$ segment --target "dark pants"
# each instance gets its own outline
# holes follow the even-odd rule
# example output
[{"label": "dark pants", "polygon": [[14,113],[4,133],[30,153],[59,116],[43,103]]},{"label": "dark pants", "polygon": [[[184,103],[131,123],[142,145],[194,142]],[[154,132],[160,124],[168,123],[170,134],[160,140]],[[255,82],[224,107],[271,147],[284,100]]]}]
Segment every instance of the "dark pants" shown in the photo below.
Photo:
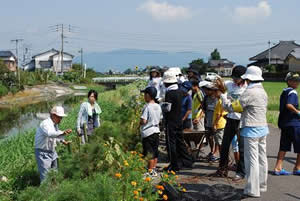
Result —
[{"label": "dark pants", "polygon": [[182,126],[181,126],[169,124],[167,126],[166,140],[168,152],[168,154],[170,162],[172,168],[191,167],[193,163],[192,157],[189,154],[183,137]]},{"label": "dark pants", "polygon": [[227,117],[227,122],[225,128],[222,143],[220,155],[220,159],[219,168],[222,169],[226,170],[228,169],[229,157],[229,151],[231,143],[233,139],[236,134],[238,135],[239,146],[240,158],[239,162],[237,165],[237,174],[244,176],[245,174],[244,155],[244,144],[243,140],[239,136],[239,125],[240,121],[228,118]]}]

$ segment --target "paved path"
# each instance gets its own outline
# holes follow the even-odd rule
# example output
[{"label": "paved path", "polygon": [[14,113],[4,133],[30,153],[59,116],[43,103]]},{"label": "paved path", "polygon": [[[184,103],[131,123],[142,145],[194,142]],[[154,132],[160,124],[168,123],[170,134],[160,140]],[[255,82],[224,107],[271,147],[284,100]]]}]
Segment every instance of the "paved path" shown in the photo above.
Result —
[{"label": "paved path", "polygon": [[[244,181],[239,183],[234,183],[231,179],[215,178],[211,178],[207,176],[207,175],[215,172],[218,164],[212,164],[200,162],[197,162],[195,169],[191,170],[179,171],[179,182],[183,184],[187,189],[190,196],[199,200],[206,200],[208,199],[203,199],[201,193],[211,191],[211,186],[217,184],[224,184],[228,187],[232,187],[232,189],[226,189],[232,193],[237,193],[237,200],[239,200],[244,186]],[[262,194],[261,198],[253,199],[243,199],[249,201],[253,200],[260,201],[289,201],[300,200],[300,176],[280,176],[280,177],[269,174],[268,181],[268,192]],[[270,134],[267,140],[267,150],[269,166],[269,171],[272,171],[276,162],[276,158],[278,150],[280,137],[280,130],[270,125]],[[288,153],[286,159],[284,163],[284,168],[292,172],[296,157],[295,153]],[[234,172],[230,172],[230,176],[234,176]],[[166,164],[161,164],[159,165],[163,166]],[[227,197],[225,193],[223,197]],[[219,198],[214,200],[220,200]]]}]

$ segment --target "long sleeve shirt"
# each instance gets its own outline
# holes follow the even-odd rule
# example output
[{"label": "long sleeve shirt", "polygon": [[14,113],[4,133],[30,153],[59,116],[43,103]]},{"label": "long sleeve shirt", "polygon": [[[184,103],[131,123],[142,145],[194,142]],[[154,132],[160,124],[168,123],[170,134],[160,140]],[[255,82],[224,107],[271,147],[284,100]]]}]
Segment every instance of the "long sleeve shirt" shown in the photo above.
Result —
[{"label": "long sleeve shirt", "polygon": [[46,151],[55,152],[56,143],[58,142],[62,142],[64,139],[63,134],[64,132],[60,130],[59,131],[58,125],[55,124],[50,117],[43,121],[42,121],[36,132],[35,137],[35,149],[40,149]]}]

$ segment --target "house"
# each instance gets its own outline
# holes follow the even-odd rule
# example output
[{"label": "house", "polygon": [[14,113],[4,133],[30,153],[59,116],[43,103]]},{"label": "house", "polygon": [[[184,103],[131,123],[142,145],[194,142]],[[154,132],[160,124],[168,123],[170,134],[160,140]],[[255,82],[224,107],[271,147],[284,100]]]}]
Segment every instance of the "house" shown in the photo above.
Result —
[{"label": "house", "polygon": [[7,66],[10,71],[15,72],[16,72],[17,68],[17,59],[15,55],[10,51],[0,51],[0,59],[4,61],[5,65]]},{"label": "house", "polygon": [[287,64],[288,62],[289,67],[289,71],[300,72],[300,48],[295,48],[295,49],[291,51],[291,52],[288,56],[286,62]]},{"label": "house", "polygon": [[218,60],[209,60],[208,65],[209,63],[209,68],[213,69],[214,70],[219,74],[217,75],[224,76],[231,76],[233,67],[235,63],[226,59],[222,59]]},{"label": "house", "polygon": [[61,56],[60,51],[53,49],[52,49],[45,52],[43,52],[32,57],[32,60],[24,66],[24,70],[47,70],[59,73],[66,72],[70,70],[72,66],[72,61],[74,57],[74,56],[68,53],[64,52],[63,53],[63,65],[61,69]]},{"label": "house", "polygon": [[270,58],[270,64],[276,65],[283,70],[288,70],[289,68],[289,64],[287,58],[294,49],[299,48],[300,48],[300,45],[295,43],[295,41],[280,41],[278,44],[270,48],[270,50],[268,49],[249,59],[249,60],[254,62],[248,65],[254,65],[258,66],[263,67],[269,64],[269,56]]}]

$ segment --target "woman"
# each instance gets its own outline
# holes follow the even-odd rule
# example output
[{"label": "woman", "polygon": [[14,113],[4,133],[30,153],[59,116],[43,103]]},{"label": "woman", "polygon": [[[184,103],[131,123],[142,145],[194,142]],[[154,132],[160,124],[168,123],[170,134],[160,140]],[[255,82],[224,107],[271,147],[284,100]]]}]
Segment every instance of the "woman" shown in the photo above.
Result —
[{"label": "woman", "polygon": [[240,135],[244,138],[244,156],[245,170],[247,182],[244,191],[245,196],[256,197],[260,197],[261,193],[267,191],[268,164],[266,152],[266,138],[269,132],[266,117],[268,98],[266,93],[261,83],[263,80],[261,68],[254,66],[248,67],[246,73],[240,77],[247,82],[248,86],[244,93],[241,95],[240,99],[231,103],[226,96],[221,96],[223,101],[227,104],[231,105],[232,111],[241,112],[241,131]]},{"label": "woman", "polygon": [[160,73],[159,69],[155,67],[152,67],[150,70],[150,78],[147,87],[152,87],[156,88],[157,92],[156,100],[154,101],[158,102],[161,102],[164,98],[165,90]]},{"label": "woman", "polygon": [[97,104],[98,94],[95,90],[90,90],[88,93],[88,101],[81,104],[79,114],[78,112],[77,125],[77,132],[78,134],[81,138],[81,143],[85,145],[86,141],[84,134],[84,127],[86,124],[86,129],[88,137],[89,136],[91,136],[94,129],[100,127],[100,119],[99,115],[102,113],[100,106]]}]

